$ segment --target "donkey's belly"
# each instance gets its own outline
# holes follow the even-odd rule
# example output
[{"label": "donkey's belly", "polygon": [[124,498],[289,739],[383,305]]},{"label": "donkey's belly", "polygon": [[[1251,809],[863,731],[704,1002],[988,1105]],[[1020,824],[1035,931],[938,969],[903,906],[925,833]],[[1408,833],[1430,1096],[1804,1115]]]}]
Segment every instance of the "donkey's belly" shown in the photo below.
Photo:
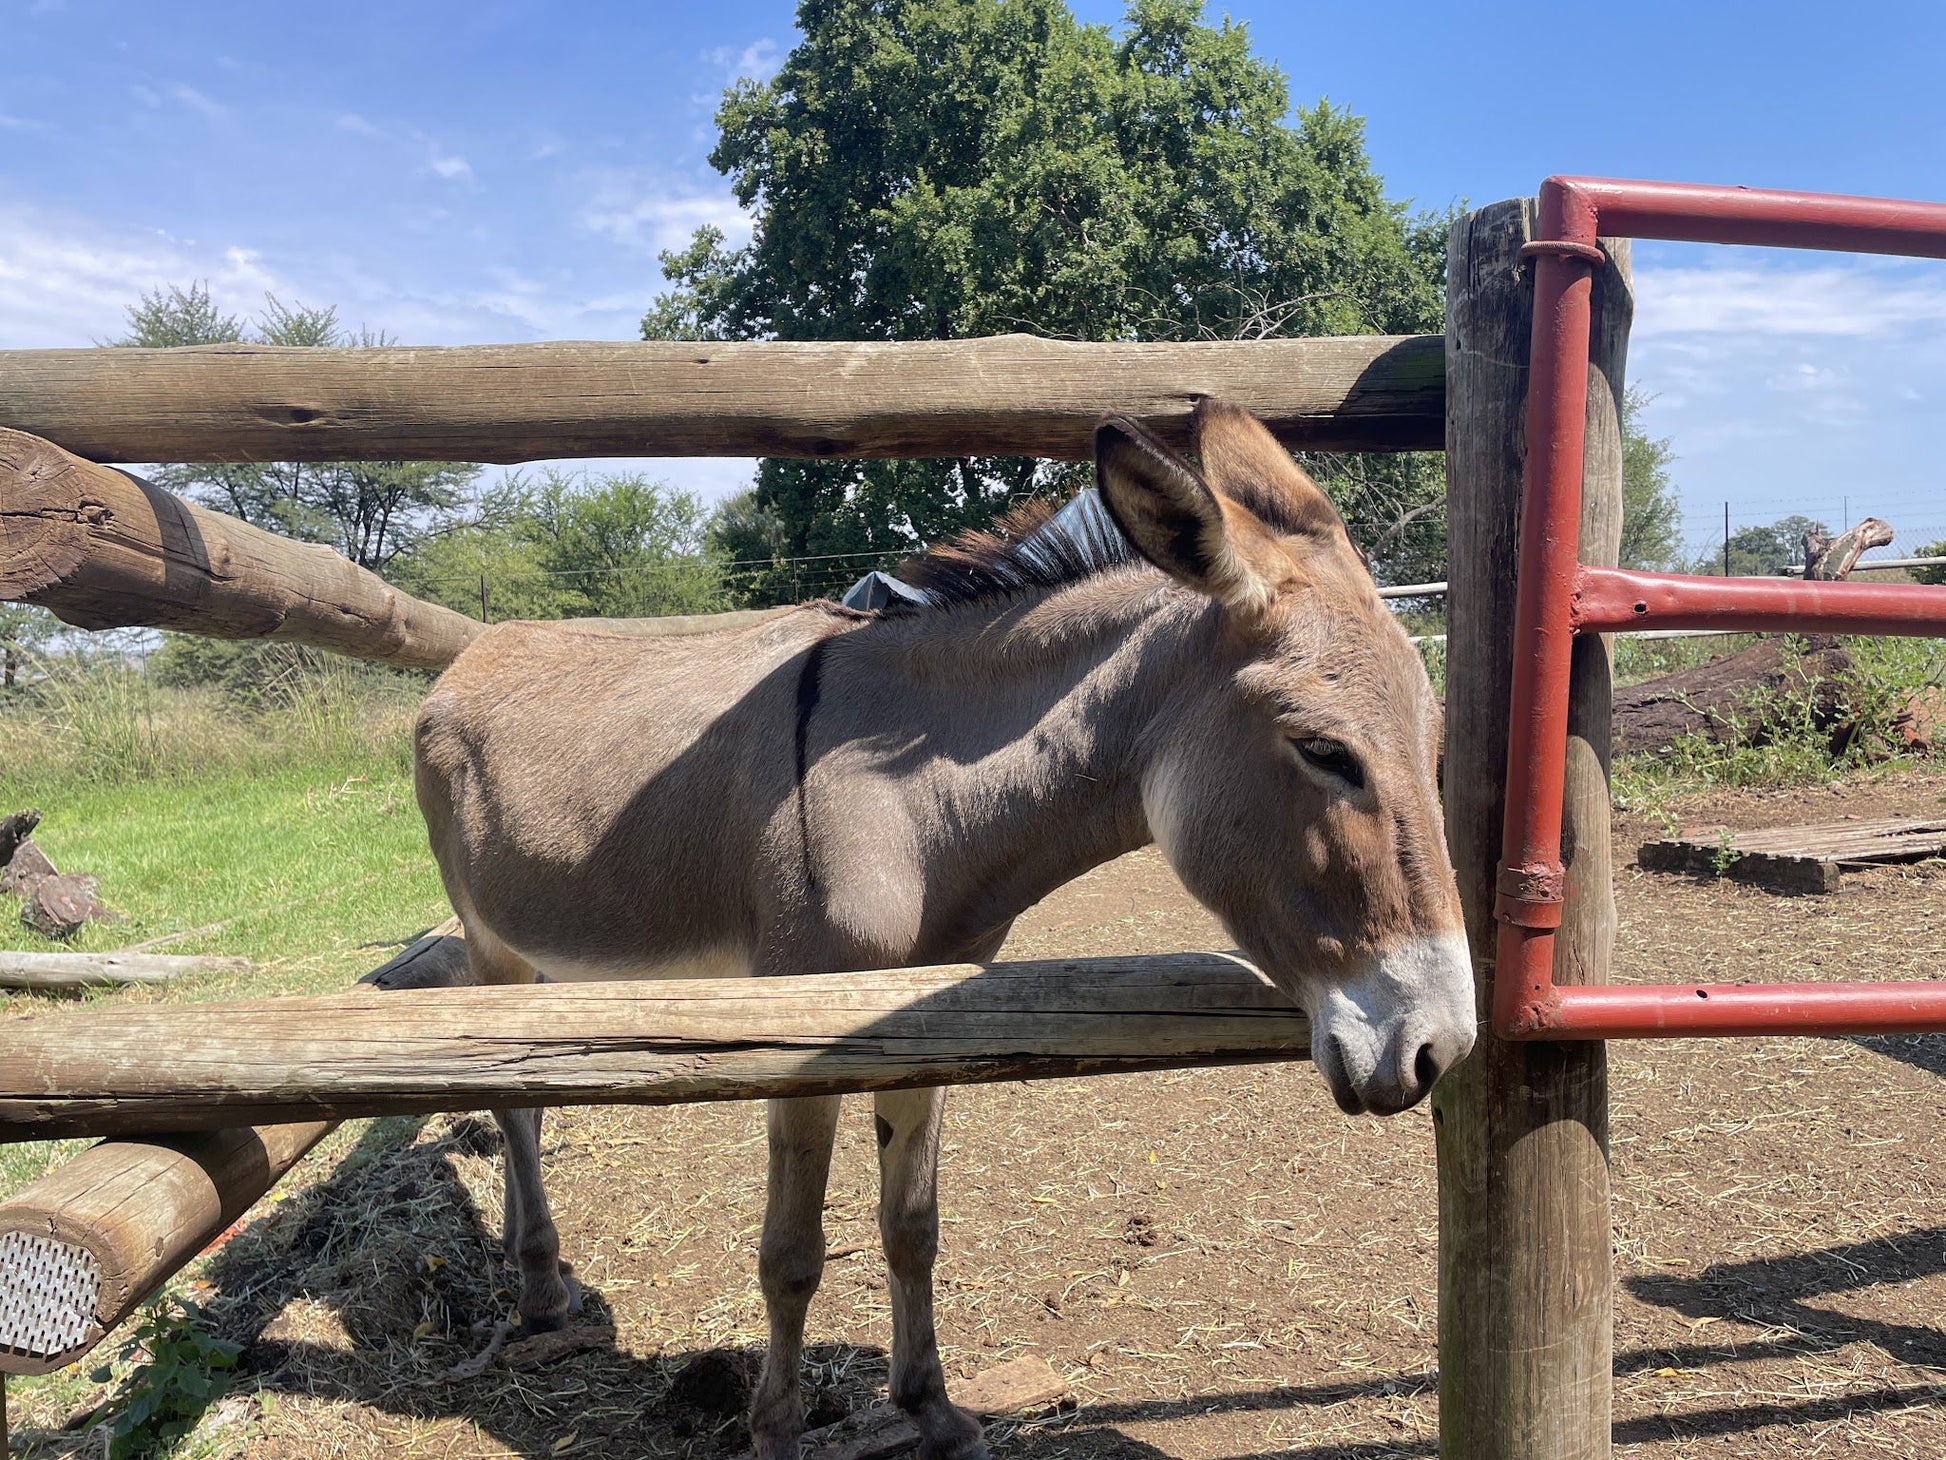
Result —
[{"label": "donkey's belly", "polygon": [[509,945],[551,981],[576,983],[581,982],[674,979],[731,978],[749,977],[754,972],[749,958],[740,951],[726,948],[702,950],[693,953],[637,960],[592,960]]}]

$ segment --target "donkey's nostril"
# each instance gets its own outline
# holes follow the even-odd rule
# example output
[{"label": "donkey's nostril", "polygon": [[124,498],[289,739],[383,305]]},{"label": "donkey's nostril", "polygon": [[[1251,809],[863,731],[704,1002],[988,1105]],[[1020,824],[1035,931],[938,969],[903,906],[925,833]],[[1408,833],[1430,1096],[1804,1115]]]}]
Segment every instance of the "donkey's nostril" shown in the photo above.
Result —
[{"label": "donkey's nostril", "polygon": [[1433,1043],[1427,1042],[1420,1047],[1415,1058],[1414,1072],[1420,1091],[1428,1091],[1444,1071],[1437,1052]]}]

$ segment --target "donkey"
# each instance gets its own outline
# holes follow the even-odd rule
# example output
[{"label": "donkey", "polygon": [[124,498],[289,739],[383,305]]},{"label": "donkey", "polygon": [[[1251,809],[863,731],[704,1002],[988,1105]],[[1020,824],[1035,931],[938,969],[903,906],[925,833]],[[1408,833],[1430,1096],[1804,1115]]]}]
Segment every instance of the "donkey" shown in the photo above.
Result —
[{"label": "donkey", "polygon": [[[751,628],[665,639],[517,622],[494,627],[458,657],[431,692],[416,726],[417,793],[475,976],[483,983],[822,972],[991,959],[1021,912],[1076,875],[1151,841],[1252,960],[1310,1014],[1316,1064],[1345,1112],[1393,1113],[1414,1105],[1475,1040],[1474,986],[1434,783],[1440,719],[1425,673],[1327,498],[1247,412],[1205,401],[1192,422],[1200,471],[1130,419],[1110,418],[1096,434],[1097,486],[1117,531],[1052,525],[1042,508],[908,564],[926,607],[871,614],[808,603]],[[943,1091],[876,1094],[879,1212],[895,1323],[889,1393],[919,1428],[925,1460],[985,1456],[978,1422],[948,1402],[934,1334],[932,1275],[938,1243],[936,1171]],[[770,1103],[768,1197],[758,1261],[770,1337],[749,1420],[761,1460],[795,1456],[804,1421],[798,1379],[806,1315],[826,1257],[821,1217],[839,1100],[823,1096]],[[518,1311],[533,1329],[561,1325],[574,1301],[540,1179],[540,1111],[496,1111],[506,1144],[505,1239],[523,1277]]]}]

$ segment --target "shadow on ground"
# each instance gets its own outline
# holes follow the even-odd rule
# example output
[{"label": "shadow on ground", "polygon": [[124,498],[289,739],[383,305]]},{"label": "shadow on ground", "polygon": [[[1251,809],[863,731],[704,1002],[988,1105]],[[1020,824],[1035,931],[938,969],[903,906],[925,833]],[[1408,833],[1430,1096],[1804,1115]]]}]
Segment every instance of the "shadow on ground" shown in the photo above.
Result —
[{"label": "shadow on ground", "polygon": [[[373,1123],[328,1179],[273,1207],[209,1262],[201,1301],[220,1334],[245,1345],[237,1389],[275,1405],[277,1395],[304,1396],[322,1444],[335,1399],[418,1422],[458,1420],[530,1460],[587,1452],[612,1460],[673,1456],[718,1460],[746,1447],[743,1413],[759,1356],[754,1350],[685,1343],[678,1333],[661,1354],[634,1356],[608,1343],[546,1367],[513,1375],[496,1366],[471,1379],[450,1373],[485,1345],[476,1332],[507,1314],[517,1278],[451,1159],[495,1151],[498,1133],[483,1119],[443,1117]],[[1946,1273],[1946,1226],[1789,1256],[1714,1265],[1691,1277],[1639,1276],[1626,1280],[1634,1297],[1689,1318],[1736,1319],[1776,1336],[1747,1341],[1647,1348],[1616,1355],[1617,1376],[1669,1368],[1690,1371],[1766,1358],[1815,1355],[1866,1342],[1915,1367],[1946,1372],[1946,1334],[1933,1326],[1834,1313],[1813,1300]],[[1326,1412],[1353,1400],[1431,1397],[1438,1383],[1431,1372],[1404,1372],[1353,1383],[1272,1386],[1174,1400],[1105,1401],[1029,1423],[989,1428],[997,1460],[1057,1454],[1082,1460],[1170,1460],[1169,1452],[1127,1431],[1230,1414],[1302,1429],[1304,1411]],[[1617,1444],[1735,1436],[1776,1425],[1829,1425],[1849,1415],[1940,1403],[1945,1381],[1800,1402],[1768,1400],[1624,1420],[1614,1431]],[[809,1351],[808,1389],[814,1426],[882,1402],[886,1357],[878,1348],[828,1345]],[[1435,1443],[1403,1435],[1388,1441],[1249,1448],[1223,1460],[1367,1460],[1435,1455]],[[287,1408],[263,1453],[309,1454],[285,1426],[303,1422]],[[23,1454],[68,1454],[76,1437],[28,1433]],[[612,1318],[600,1291],[587,1292],[585,1322]]]}]

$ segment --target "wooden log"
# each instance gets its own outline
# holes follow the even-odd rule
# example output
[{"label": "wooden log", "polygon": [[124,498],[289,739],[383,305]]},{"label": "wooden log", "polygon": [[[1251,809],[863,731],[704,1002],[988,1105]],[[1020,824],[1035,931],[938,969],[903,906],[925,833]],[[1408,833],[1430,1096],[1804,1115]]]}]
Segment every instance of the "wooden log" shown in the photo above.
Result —
[{"label": "wooden log", "polygon": [[133,1006],[46,1013],[0,1022],[0,1139],[215,1128],[274,1121],[570,1104],[654,1104],[831,1093],[1306,1058],[1307,1020],[1249,965],[1227,954],[1172,955],[938,967],[805,977],[355,991],[342,994],[227,1004]]},{"label": "wooden log", "polygon": [[[183,1265],[208,1247],[333,1127],[330,1122],[314,1121],[175,1136],[141,1136],[101,1143],[0,1204],[0,1373],[38,1373],[64,1366],[83,1356]],[[366,977],[402,970],[450,969],[465,961],[456,918],[430,931]]]},{"label": "wooden log", "polygon": [[445,988],[472,984],[474,980],[465,953],[463,927],[458,917],[451,917],[428,931],[388,961],[361,977],[357,983],[387,990]]},{"label": "wooden log", "polygon": [[0,429],[0,598],[45,606],[67,623],[86,629],[137,626],[177,628],[223,638],[275,638],[409,667],[443,668],[484,626],[450,610],[414,599],[322,545],[297,543],[181,500],[134,476],[95,464],[20,431]]},{"label": "wooden log", "polygon": [[85,1354],[168,1278],[232,1224],[332,1128],[326,1121],[107,1142],[94,1146],[0,1206],[0,1326],[0,1372],[37,1373],[64,1366]]},{"label": "wooden log", "polygon": [[24,926],[46,938],[61,940],[72,936],[103,911],[98,895],[98,880],[89,874],[58,874],[36,878],[24,891],[20,919]]},{"label": "wooden log", "polygon": [[1847,578],[1864,552],[1891,544],[1896,536],[1892,527],[1880,519],[1869,517],[1833,539],[1814,530],[1804,534],[1803,543],[1806,564],[1804,574],[1805,580],[1841,580]]},{"label": "wooden log", "polygon": [[[1448,1460],[1590,1460],[1610,1455],[1612,1313],[1605,1050],[1599,1043],[1505,1043],[1489,1035],[1432,1095],[1440,1182],[1440,1454]],[[1534,204],[1521,200],[1491,206],[1459,220],[1450,232],[1448,318],[1448,476],[1450,534],[1446,820],[1486,1016],[1492,1000],[1495,871],[1500,853],[1510,700],[1512,623],[1532,288],[1518,251],[1532,234]],[[1576,644],[1565,813],[1568,889],[1554,975],[1562,985],[1604,980],[1613,932],[1607,797],[1609,659],[1606,641],[1586,638]],[[1626,243],[1604,241],[1612,263],[1598,274],[1580,553],[1584,562],[1613,564],[1619,535],[1619,412],[1630,301]]]},{"label": "wooden log", "polygon": [[1793,722],[1806,711],[1837,754],[1856,732],[1856,720],[1844,682],[1853,658],[1834,636],[1811,636],[1800,651],[1792,640],[1769,636],[1731,655],[1616,689],[1612,700],[1615,748],[1628,753],[1663,749],[1686,735],[1700,735],[1719,743],[1764,744],[1775,734],[1797,728]]},{"label": "wooden log", "polygon": [[0,950],[0,988],[51,990],[116,985],[165,983],[189,973],[223,971],[239,972],[248,970],[248,960],[238,958],[142,954],[122,952],[89,953],[73,952],[21,952]]},{"label": "wooden log", "polygon": [[1782,853],[1735,851],[1722,846],[1699,845],[1689,841],[1671,839],[1642,844],[1637,855],[1638,866],[1648,871],[1706,877],[1722,877],[1786,892],[1812,894],[1834,894],[1840,887],[1840,868],[1836,862]]},{"label": "wooden log", "polygon": [[42,813],[36,809],[27,809],[0,817],[0,868],[9,863],[20,846],[27,841],[42,819]]},{"label": "wooden log", "polygon": [[17,845],[0,876],[0,891],[22,898],[28,897],[41,880],[58,875],[57,869],[36,842],[30,838]]},{"label": "wooden log", "polygon": [[151,349],[14,351],[0,354],[0,423],[40,435],[97,462],[421,459],[508,462],[575,456],[893,457],[1018,455],[1087,460],[1096,423],[1108,412],[1129,413],[1182,444],[1196,398],[1218,395],[1254,411],[1293,447],[1360,450],[1438,449],[1442,442],[1443,352],[1436,337],[1354,337],[1170,344],[1093,344],[1011,335],[960,341],[889,343],[560,343],[450,348],[312,349],[241,345]]}]

